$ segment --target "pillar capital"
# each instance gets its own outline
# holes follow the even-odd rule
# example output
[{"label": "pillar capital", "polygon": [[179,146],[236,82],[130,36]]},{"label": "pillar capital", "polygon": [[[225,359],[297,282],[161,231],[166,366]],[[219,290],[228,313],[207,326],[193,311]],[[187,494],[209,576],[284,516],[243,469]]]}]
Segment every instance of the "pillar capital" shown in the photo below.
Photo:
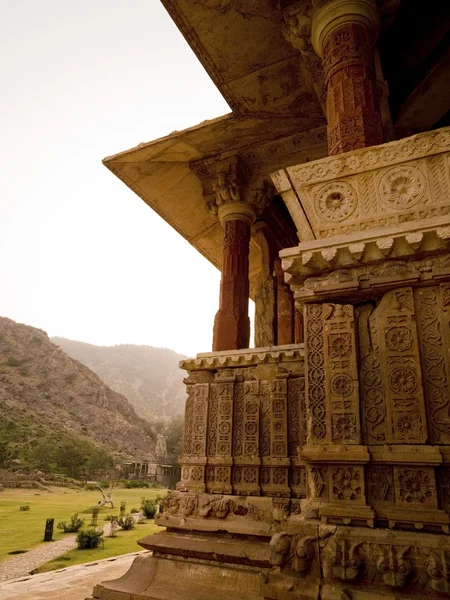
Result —
[{"label": "pillar capital", "polygon": [[374,0],[313,0],[313,11],[311,35],[312,44],[315,50],[320,57],[324,58],[324,54],[325,42],[329,34],[342,25],[357,24],[364,26],[370,33],[371,43],[374,43],[378,34],[379,24],[379,15]]},{"label": "pillar capital", "polygon": [[205,206],[212,215],[217,216],[223,227],[228,220],[243,220],[252,225],[273,197],[274,191],[273,185],[263,180],[254,180],[247,166],[241,157],[236,154],[223,157],[215,157],[193,162],[190,166],[202,183]]}]

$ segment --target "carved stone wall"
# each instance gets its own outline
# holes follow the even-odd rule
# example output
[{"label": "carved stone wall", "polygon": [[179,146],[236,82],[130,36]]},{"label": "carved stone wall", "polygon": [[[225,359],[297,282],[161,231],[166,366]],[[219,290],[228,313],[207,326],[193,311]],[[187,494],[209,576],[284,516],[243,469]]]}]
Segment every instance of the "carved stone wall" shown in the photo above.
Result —
[{"label": "carved stone wall", "polygon": [[184,448],[180,461],[183,466],[180,489],[225,494],[281,496],[300,498],[306,496],[306,479],[303,461],[299,457],[299,450],[305,442],[305,389],[303,373],[303,348],[299,346],[285,346],[274,352],[263,350],[245,353],[215,353],[184,364],[190,374],[186,380],[188,391],[185,421]]}]

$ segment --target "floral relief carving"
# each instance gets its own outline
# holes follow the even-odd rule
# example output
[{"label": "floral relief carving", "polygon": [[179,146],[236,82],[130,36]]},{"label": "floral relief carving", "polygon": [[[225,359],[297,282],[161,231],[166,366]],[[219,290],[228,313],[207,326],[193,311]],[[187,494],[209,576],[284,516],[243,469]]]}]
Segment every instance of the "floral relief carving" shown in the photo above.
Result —
[{"label": "floral relief carving", "polygon": [[380,184],[380,191],[382,199],[388,206],[396,210],[402,210],[407,209],[417,204],[422,198],[426,189],[426,184],[424,176],[419,169],[412,167],[405,167],[390,169],[383,177]]},{"label": "floral relief carving", "polygon": [[326,221],[331,222],[342,222],[353,214],[357,206],[357,197],[352,187],[346,183],[340,182],[334,182],[327,185],[319,192],[316,203],[316,210],[319,216]]},{"label": "floral relief carving", "polygon": [[345,414],[341,415],[332,415],[333,425],[333,441],[342,440],[351,441],[356,439],[357,434],[356,419],[355,415],[351,414]]},{"label": "floral relief carving", "polygon": [[415,392],[417,388],[417,376],[414,370],[405,366],[400,368],[396,368],[391,371],[389,378],[389,382],[391,389],[395,392],[399,394],[411,394]]},{"label": "floral relief carving", "polygon": [[348,357],[352,350],[351,339],[349,334],[343,334],[331,338],[330,342],[329,347],[330,358],[337,358]]},{"label": "floral relief carving", "polygon": [[413,344],[413,338],[410,329],[406,327],[400,326],[399,327],[395,327],[387,331],[385,335],[386,339],[386,344],[389,350],[400,352],[403,352],[407,350],[410,350]]},{"label": "floral relief carving", "polygon": [[414,469],[398,469],[397,473],[400,497],[401,501],[405,503],[435,504],[435,484],[433,474],[430,470]]},{"label": "floral relief carving", "polygon": [[394,423],[394,428],[397,438],[402,441],[414,441],[420,439],[422,435],[422,428],[420,416],[417,412],[403,412],[405,413],[400,413]]},{"label": "floral relief carving", "polygon": [[354,385],[352,379],[348,374],[344,373],[340,373],[332,377],[330,382],[331,388],[332,393],[336,396],[346,397],[351,395],[354,389]]},{"label": "floral relief carving", "polygon": [[361,498],[362,491],[361,472],[357,468],[349,467],[347,468],[341,467],[332,472],[333,490],[333,498],[339,500],[357,500]]}]

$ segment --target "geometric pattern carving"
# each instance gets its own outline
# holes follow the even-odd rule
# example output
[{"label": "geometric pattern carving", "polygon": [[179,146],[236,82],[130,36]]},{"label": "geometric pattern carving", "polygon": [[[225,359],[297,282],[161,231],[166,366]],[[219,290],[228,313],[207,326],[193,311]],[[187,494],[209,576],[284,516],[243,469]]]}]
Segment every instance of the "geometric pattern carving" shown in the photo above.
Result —
[{"label": "geometric pattern carving", "polygon": [[322,304],[310,304],[305,307],[304,319],[305,321],[305,360],[306,382],[307,426],[308,443],[319,443],[324,442],[327,436],[325,377],[324,368],[324,348],[323,329],[322,308]]}]

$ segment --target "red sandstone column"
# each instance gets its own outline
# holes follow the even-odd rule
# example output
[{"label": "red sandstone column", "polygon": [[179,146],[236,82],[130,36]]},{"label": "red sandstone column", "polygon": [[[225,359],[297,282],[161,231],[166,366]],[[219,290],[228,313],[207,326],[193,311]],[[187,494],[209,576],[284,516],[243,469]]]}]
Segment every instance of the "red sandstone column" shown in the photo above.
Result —
[{"label": "red sandstone column", "polygon": [[284,275],[281,266],[280,258],[275,260],[274,268],[277,279],[277,345],[285,345],[294,343],[294,304],[293,295],[289,288],[284,281]]},{"label": "red sandstone column", "polygon": [[377,89],[373,48],[378,28],[378,13],[374,0],[331,0],[318,8],[313,16],[312,42],[316,51],[322,58],[326,85],[329,154],[333,155],[383,143],[382,123]]},{"label": "red sandstone column", "polygon": [[220,289],[219,309],[215,317],[213,337],[213,351],[218,351],[249,348],[250,324],[248,315],[249,293],[249,259],[248,261],[251,223],[248,218],[231,218],[223,222],[224,231],[222,273]]},{"label": "red sandstone column", "polygon": [[304,325],[303,308],[295,308],[295,330],[294,341],[296,344],[304,342]]}]

